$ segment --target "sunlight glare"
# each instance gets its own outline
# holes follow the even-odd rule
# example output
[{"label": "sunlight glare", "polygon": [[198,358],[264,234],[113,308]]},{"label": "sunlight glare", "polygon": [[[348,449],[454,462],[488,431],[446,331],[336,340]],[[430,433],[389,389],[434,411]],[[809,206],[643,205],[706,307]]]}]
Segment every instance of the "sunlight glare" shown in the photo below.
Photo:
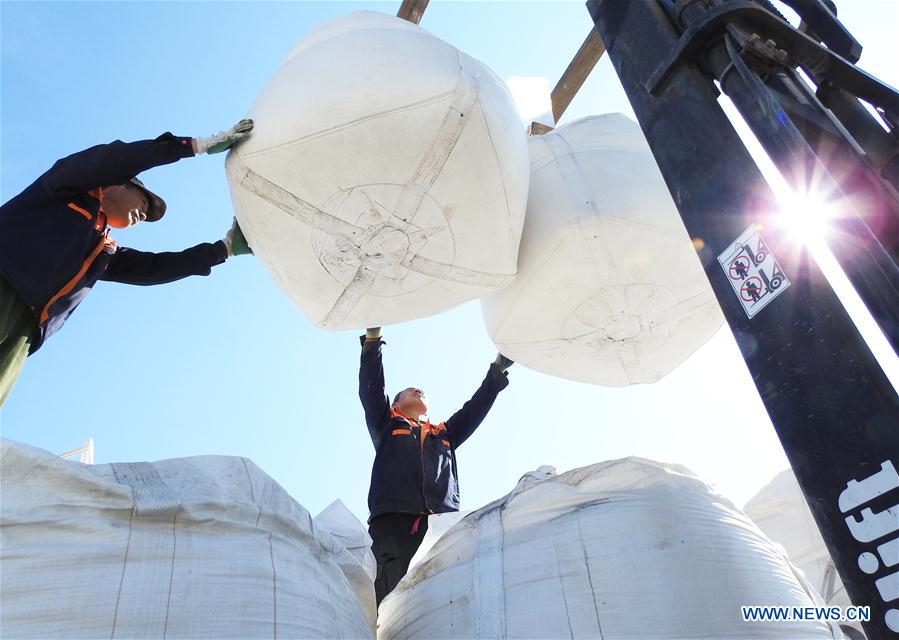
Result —
[{"label": "sunlight glare", "polygon": [[831,229],[831,222],[838,214],[837,207],[832,203],[827,202],[826,198],[813,194],[799,195],[788,189],[785,193],[782,189],[778,196],[781,207],[777,220],[793,235],[810,249],[824,244],[826,238]]}]

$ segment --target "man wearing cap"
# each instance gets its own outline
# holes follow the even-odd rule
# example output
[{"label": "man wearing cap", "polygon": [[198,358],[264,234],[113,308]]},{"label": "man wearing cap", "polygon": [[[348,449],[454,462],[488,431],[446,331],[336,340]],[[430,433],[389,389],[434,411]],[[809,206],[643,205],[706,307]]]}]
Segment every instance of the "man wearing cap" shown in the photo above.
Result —
[{"label": "man wearing cap", "polygon": [[34,353],[61,327],[98,279],[140,285],[164,284],[192,275],[209,275],[212,267],[232,256],[251,252],[236,220],[223,241],[200,244],[180,252],[149,253],[118,246],[109,235],[109,228],[123,229],[162,218],[166,210],[165,202],[135,177],[145,170],[199,154],[223,152],[250,134],[254,122],[243,119],[231,129],[206,138],[177,137],[167,132],[155,139],[128,143],[120,141],[95,146],[57,161],[46,173],[0,208],[0,406],[4,402],[20,372],[26,356]]},{"label": "man wearing cap", "polygon": [[371,328],[360,338],[362,346],[359,375],[359,393],[369,433],[376,451],[368,497],[370,534],[377,567],[375,586],[377,604],[390,593],[403,577],[428,528],[428,514],[459,511],[460,500],[455,452],[473,433],[484,420],[499,393],[509,384],[506,370],[513,362],[499,353],[489,367],[486,377],[472,397],[446,421],[435,425],[426,420],[428,409],[424,392],[414,386],[399,392],[390,404],[385,393],[385,383],[381,352],[382,344],[380,328]]}]

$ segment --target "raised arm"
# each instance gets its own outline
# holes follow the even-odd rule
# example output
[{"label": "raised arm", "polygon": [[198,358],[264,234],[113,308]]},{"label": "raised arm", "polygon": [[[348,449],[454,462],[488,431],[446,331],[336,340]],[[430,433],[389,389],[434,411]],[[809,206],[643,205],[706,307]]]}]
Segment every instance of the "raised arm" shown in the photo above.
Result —
[{"label": "raised arm", "polygon": [[478,389],[471,398],[446,423],[447,433],[454,448],[458,448],[463,442],[469,438],[482,422],[491,408],[499,392],[509,385],[506,368],[511,365],[512,361],[499,354],[496,361],[490,365],[486,376]]},{"label": "raised arm", "polygon": [[180,159],[193,156],[192,138],[186,137],[177,137],[170,133],[164,133],[155,139],[127,143],[117,140],[108,144],[98,145],[58,160],[44,177],[44,185],[47,190],[61,195],[84,192],[99,187],[122,184],[149,168],[172,163]]},{"label": "raised arm", "polygon": [[224,239],[213,243],[203,243],[179,252],[166,252],[156,253],[140,251],[120,246],[112,256],[109,265],[100,279],[134,285],[156,285],[175,281],[193,275],[209,276],[212,267],[222,263],[231,256],[253,254],[235,218]]},{"label": "raised arm", "polygon": [[109,265],[100,279],[134,285],[155,285],[176,281],[189,276],[197,275],[208,276],[212,267],[224,262],[228,256],[227,248],[222,240],[214,243],[203,243],[179,252],[165,252],[155,253],[141,251],[120,246],[111,257]]},{"label": "raised arm", "polygon": [[229,129],[207,137],[194,138],[188,137],[177,137],[167,132],[154,139],[127,143],[117,140],[111,143],[92,147],[59,160],[43,177],[44,186],[49,192],[64,195],[86,192],[98,187],[122,184],[149,168],[169,164],[181,159],[204,153],[210,154],[223,152],[250,135],[254,122],[245,118]]},{"label": "raised arm", "polygon": [[384,343],[380,337],[380,328],[368,330],[365,336],[360,336],[362,348],[359,375],[359,396],[364,410],[366,422],[372,442],[377,446],[381,435],[390,422],[389,401],[385,392],[385,382],[381,351],[381,347]]}]

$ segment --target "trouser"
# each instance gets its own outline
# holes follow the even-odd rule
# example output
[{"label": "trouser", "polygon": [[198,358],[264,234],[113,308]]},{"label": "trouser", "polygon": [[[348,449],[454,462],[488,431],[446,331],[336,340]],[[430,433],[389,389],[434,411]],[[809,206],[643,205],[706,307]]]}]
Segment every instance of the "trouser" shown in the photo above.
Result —
[{"label": "trouser", "polygon": [[36,328],[36,320],[32,311],[5,279],[0,278],[0,406],[4,403],[19,375],[29,350],[32,336]]},{"label": "trouser", "polygon": [[428,516],[403,513],[390,513],[377,516],[370,521],[369,532],[372,539],[372,550],[377,562],[377,575],[375,581],[376,600],[379,605],[383,598],[394,589],[407,571],[411,560],[421,543],[428,528]]}]

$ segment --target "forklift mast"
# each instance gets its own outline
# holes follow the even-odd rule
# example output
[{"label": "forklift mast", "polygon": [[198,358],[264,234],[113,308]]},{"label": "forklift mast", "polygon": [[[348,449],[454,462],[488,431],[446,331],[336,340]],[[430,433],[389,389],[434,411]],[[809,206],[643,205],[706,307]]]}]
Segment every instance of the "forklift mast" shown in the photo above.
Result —
[{"label": "forklift mast", "polygon": [[855,66],[862,48],[836,17],[836,7],[827,0],[785,0],[802,20],[796,29],[766,0],[588,0],[587,8],[645,135],[848,594],[854,605],[870,607],[870,621],[862,623],[869,638],[899,638],[899,397],[803,241],[780,224],[780,204],[717,101],[721,91],[729,97],[795,194],[815,194],[839,212],[826,243],[895,351],[899,350],[899,154],[899,94]]}]

